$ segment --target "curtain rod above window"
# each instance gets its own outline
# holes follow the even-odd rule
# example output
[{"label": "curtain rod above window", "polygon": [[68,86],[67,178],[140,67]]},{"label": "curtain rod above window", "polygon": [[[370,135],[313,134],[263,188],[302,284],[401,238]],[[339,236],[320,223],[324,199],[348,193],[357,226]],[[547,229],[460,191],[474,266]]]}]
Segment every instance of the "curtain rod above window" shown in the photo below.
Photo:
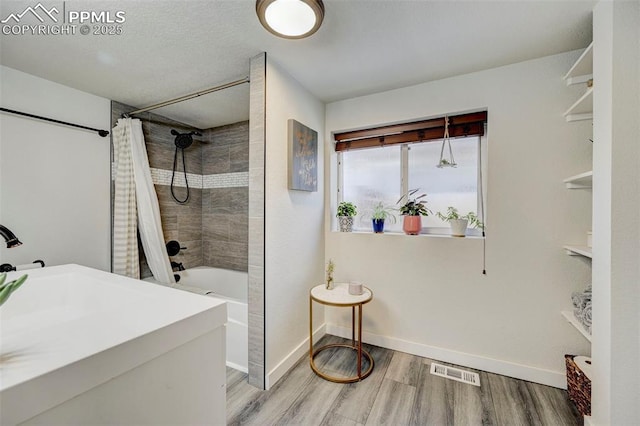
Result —
[{"label": "curtain rod above window", "polygon": [[335,149],[337,151],[385,146],[390,145],[443,139],[444,135],[445,118],[449,118],[449,133],[450,137],[480,136],[484,135],[484,125],[487,121],[487,111],[439,117],[431,119],[394,125],[384,126],[354,131],[344,132],[333,134],[336,142]]}]

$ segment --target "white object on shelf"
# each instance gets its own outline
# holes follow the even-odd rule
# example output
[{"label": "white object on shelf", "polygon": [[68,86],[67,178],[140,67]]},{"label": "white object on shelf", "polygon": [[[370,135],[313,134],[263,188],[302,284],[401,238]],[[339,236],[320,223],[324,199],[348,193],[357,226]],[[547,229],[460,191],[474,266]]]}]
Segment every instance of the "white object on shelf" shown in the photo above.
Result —
[{"label": "white object on shelf", "polygon": [[564,318],[572,325],[590,342],[591,342],[591,335],[587,333],[587,331],[583,328],[582,324],[578,321],[573,312],[569,311],[562,311],[561,313]]},{"label": "white object on shelf", "polygon": [[593,41],[584,51],[576,61],[564,77],[567,85],[577,84],[586,82],[593,77]]},{"label": "white object on shelf", "polygon": [[568,189],[577,189],[592,188],[593,176],[593,171],[588,171],[568,178],[563,180],[565,184]]},{"label": "white object on shelf", "polygon": [[585,257],[592,258],[592,249],[591,247],[581,246],[565,245],[563,248],[566,250],[567,254],[573,256],[580,255]]},{"label": "white object on shelf", "polygon": [[593,87],[589,87],[586,91],[572,106],[567,109],[564,114],[566,121],[574,121],[592,119],[593,115]]}]

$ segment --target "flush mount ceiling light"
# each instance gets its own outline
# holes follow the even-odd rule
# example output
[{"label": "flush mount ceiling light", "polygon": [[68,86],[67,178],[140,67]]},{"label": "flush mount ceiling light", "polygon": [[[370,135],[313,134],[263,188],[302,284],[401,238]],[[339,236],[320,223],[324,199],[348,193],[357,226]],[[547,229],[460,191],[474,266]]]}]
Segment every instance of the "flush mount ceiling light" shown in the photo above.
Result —
[{"label": "flush mount ceiling light", "polygon": [[292,39],[299,39],[307,37],[311,35],[317,31],[321,25],[324,15],[324,6],[321,0],[257,0],[256,5],[256,12],[262,25],[270,32],[275,35],[283,38]]}]

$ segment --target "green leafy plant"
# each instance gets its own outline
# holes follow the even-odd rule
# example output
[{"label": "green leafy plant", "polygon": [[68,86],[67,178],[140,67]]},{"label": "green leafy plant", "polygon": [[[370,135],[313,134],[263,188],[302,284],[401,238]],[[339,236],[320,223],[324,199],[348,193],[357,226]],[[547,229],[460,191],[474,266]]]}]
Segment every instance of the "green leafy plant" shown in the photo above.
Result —
[{"label": "green leafy plant", "polygon": [[375,204],[374,207],[363,214],[363,220],[365,217],[369,217],[374,220],[383,220],[390,219],[394,223],[396,222],[396,218],[394,214],[395,209],[391,207],[384,205],[384,203],[380,201]]},{"label": "green leafy plant", "polygon": [[410,191],[406,194],[401,197],[397,202],[397,204],[405,203],[400,206],[399,211],[401,215],[414,216],[428,216],[433,213],[426,206],[427,201],[423,199],[428,195],[426,194],[422,194],[418,196],[414,196],[420,189],[415,189]]},{"label": "green leafy plant", "polygon": [[468,220],[468,225],[472,227],[477,228],[484,230],[484,222],[480,221],[476,214],[473,212],[469,212],[468,214],[462,217]]},{"label": "green leafy plant", "polygon": [[337,216],[340,217],[353,217],[357,215],[357,209],[356,205],[350,202],[342,202],[338,204],[337,212]]},{"label": "green leafy plant", "polygon": [[484,224],[482,223],[474,212],[470,212],[465,215],[460,215],[458,211],[455,207],[449,206],[447,209],[446,213],[437,212],[436,215],[438,217],[442,220],[446,222],[450,222],[451,220],[462,219],[468,221],[468,226],[476,228],[484,229]]},{"label": "green leafy plant", "polygon": [[448,160],[443,158],[438,164],[437,166],[438,168],[447,167],[456,167],[457,165],[454,161],[453,163]]},{"label": "green leafy plant", "polygon": [[15,280],[9,282],[5,282],[7,274],[3,272],[0,276],[0,306],[6,302],[9,298],[11,294],[19,288],[26,280],[28,276],[26,274]]}]

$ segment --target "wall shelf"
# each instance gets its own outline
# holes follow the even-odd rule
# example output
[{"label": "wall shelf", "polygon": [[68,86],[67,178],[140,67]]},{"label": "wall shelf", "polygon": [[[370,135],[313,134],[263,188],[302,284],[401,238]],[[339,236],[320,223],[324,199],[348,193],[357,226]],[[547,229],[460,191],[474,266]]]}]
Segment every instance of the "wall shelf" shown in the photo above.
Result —
[{"label": "wall shelf", "polygon": [[564,114],[566,121],[571,122],[571,121],[588,120],[593,118],[593,87],[589,87],[586,91]]},{"label": "wall shelf", "polygon": [[584,329],[582,325],[571,311],[562,311],[561,314],[568,322],[572,325],[590,342],[591,342],[591,335]]},{"label": "wall shelf", "polygon": [[590,247],[584,246],[566,245],[562,247],[566,250],[567,254],[571,256],[583,256],[588,258],[592,258],[592,248]]},{"label": "wall shelf", "polygon": [[593,171],[589,171],[564,179],[565,186],[569,189],[583,189],[592,188],[593,180]]},{"label": "wall shelf", "polygon": [[584,51],[576,61],[564,77],[564,79],[567,85],[572,85],[586,82],[593,77],[593,41]]}]

